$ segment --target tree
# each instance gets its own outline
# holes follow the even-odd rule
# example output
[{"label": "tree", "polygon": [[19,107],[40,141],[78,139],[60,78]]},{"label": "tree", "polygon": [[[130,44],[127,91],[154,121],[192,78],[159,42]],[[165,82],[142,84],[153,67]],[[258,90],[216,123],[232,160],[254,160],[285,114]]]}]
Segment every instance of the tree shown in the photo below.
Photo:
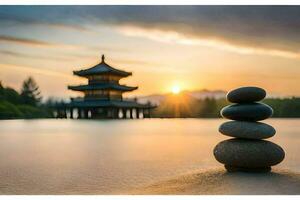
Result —
[{"label": "tree", "polygon": [[21,103],[20,100],[20,96],[18,92],[12,88],[6,87],[5,89],[2,84],[0,80],[0,101],[7,101],[13,104],[17,104]]},{"label": "tree", "polygon": [[12,88],[6,87],[4,90],[4,96],[5,100],[9,102],[14,104],[18,104],[22,103],[21,100],[21,98],[18,92]]},{"label": "tree", "polygon": [[218,117],[218,113],[216,100],[213,98],[205,98],[205,99],[201,101],[202,105],[200,108],[201,108],[200,115],[200,117],[210,118],[213,117]]},{"label": "tree", "polygon": [[6,101],[0,101],[0,119],[11,119],[22,118],[23,116],[19,109],[13,104]]},{"label": "tree", "polygon": [[32,77],[29,77],[28,79],[24,81],[22,86],[21,93],[22,102],[29,105],[36,106],[41,100],[42,99],[41,94],[39,90],[39,88],[35,81]]},{"label": "tree", "polygon": [[4,99],[4,95],[5,91],[4,93],[4,88],[2,84],[2,81],[0,81],[0,100],[3,100]]}]

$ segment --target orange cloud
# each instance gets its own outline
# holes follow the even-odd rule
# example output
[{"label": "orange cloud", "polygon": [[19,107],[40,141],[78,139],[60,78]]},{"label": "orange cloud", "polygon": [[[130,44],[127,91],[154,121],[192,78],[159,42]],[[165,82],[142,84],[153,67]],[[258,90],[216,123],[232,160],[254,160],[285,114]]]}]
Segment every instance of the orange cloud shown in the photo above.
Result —
[{"label": "orange cloud", "polygon": [[205,46],[221,50],[233,52],[241,54],[267,55],[272,56],[276,56],[288,58],[300,58],[300,53],[292,51],[278,49],[272,48],[266,48],[237,44],[228,42],[228,41],[216,38],[212,39],[207,37],[202,36],[187,36],[179,32],[167,30],[155,29],[151,29],[142,27],[134,26],[117,26],[116,29],[122,33],[127,36],[134,37],[141,37],[150,39],[155,41],[167,43],[171,43],[185,45],[196,45]]},{"label": "orange cloud", "polygon": [[52,47],[57,48],[55,47],[60,47],[68,49],[76,49],[81,48],[81,46],[73,45],[66,44],[54,43],[38,40],[32,39],[22,38],[11,36],[0,35],[0,42],[8,42],[13,43],[30,46],[39,47]]},{"label": "orange cloud", "polygon": [[78,80],[78,78],[73,78],[75,77],[70,74],[67,74],[59,72],[43,69],[39,69],[31,67],[15,65],[7,64],[0,63],[0,69],[3,70],[11,70],[24,71],[28,72],[42,75],[51,76],[61,77],[69,79],[74,79]]}]

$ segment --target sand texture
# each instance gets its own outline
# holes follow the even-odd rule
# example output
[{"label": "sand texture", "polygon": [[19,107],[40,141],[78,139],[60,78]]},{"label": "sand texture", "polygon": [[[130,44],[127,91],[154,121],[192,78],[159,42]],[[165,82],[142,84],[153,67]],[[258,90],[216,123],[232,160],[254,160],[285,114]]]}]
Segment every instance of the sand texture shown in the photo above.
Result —
[{"label": "sand texture", "polygon": [[205,194],[209,195],[216,194],[226,194],[233,195],[237,194],[246,195],[274,194],[289,195],[300,194],[300,174],[291,172],[286,170],[273,169],[272,172],[266,173],[242,173],[244,172],[227,173],[223,168],[213,169],[214,170],[200,171],[180,176],[167,180],[159,182],[146,186],[134,189],[130,194],[147,194],[151,195],[162,194],[171,194],[186,195]]}]

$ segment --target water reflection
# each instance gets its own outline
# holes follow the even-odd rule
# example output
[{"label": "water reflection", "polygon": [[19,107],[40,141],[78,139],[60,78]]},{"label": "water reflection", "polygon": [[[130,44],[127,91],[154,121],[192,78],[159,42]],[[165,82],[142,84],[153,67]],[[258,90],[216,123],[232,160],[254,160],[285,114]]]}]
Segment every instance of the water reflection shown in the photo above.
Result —
[{"label": "water reflection", "polygon": [[[0,186],[0,192],[17,193],[21,194],[30,193],[42,193],[46,194],[55,193],[107,193],[125,189],[129,187],[147,183],[193,170],[204,169],[221,166],[215,160],[211,152],[218,142],[227,138],[217,132],[217,128],[224,120],[174,119],[146,119],[144,120],[119,120],[115,121],[107,120],[102,121],[96,120],[34,120],[0,121],[0,175],[1,179]],[[286,159],[278,166],[300,172],[299,165],[300,155],[298,155],[299,134],[295,131],[300,129],[300,120],[277,120],[266,120],[277,129],[277,134],[271,139],[283,147],[286,152]]]}]

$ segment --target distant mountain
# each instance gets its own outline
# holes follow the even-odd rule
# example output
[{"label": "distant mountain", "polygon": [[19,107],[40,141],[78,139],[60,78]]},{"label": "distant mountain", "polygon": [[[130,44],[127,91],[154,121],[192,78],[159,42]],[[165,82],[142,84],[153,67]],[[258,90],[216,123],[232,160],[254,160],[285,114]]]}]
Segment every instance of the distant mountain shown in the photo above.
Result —
[{"label": "distant mountain", "polygon": [[155,105],[159,105],[160,103],[166,99],[167,94],[155,94],[153,95],[138,97],[138,102],[141,103],[145,104],[146,103],[151,102],[151,104]]},{"label": "distant mountain", "polygon": [[204,89],[202,90],[194,91],[190,92],[190,95],[197,99],[213,98],[218,99],[225,98],[227,93],[226,91],[220,90],[208,90]]},{"label": "distant mountain", "polygon": [[[210,90],[202,89],[204,90],[190,91],[182,91],[181,93],[185,95],[190,96],[196,99],[200,99],[211,98],[218,99],[225,98],[227,92],[222,90]],[[138,102],[143,103],[151,102],[153,104],[158,105],[167,98],[170,94],[171,93],[166,93],[168,94],[157,94],[146,96],[140,97],[138,98]]]}]

